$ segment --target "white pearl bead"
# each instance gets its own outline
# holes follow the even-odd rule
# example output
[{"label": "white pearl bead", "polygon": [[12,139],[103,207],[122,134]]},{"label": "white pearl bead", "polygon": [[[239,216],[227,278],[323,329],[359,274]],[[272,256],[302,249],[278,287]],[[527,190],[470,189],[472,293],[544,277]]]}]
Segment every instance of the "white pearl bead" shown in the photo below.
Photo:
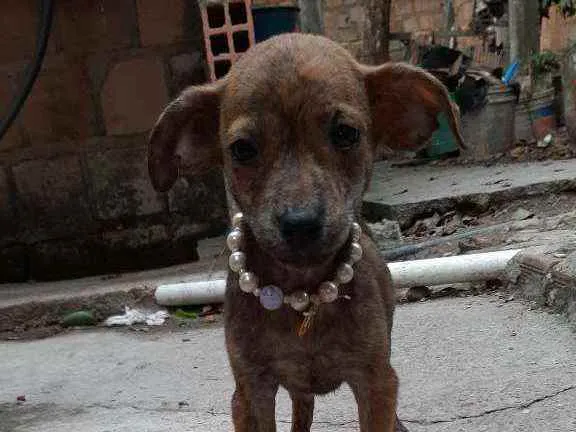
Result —
[{"label": "white pearl bead", "polygon": [[352,280],[354,275],[354,271],[351,265],[347,263],[342,263],[339,267],[336,273],[336,281],[342,284],[346,284]]},{"label": "white pearl bead", "polygon": [[310,296],[305,291],[299,291],[294,293],[290,296],[288,301],[291,307],[297,311],[301,312],[305,310],[309,306],[310,302]]},{"label": "white pearl bead", "polygon": [[338,298],[338,286],[333,282],[323,282],[319,288],[319,298],[322,303],[330,303],[334,301]]},{"label": "white pearl bead", "polygon": [[356,222],[353,222],[351,228],[352,241],[354,242],[358,242],[360,239],[362,232],[361,226]]},{"label": "white pearl bead", "polygon": [[356,242],[352,242],[350,246],[350,260],[354,263],[360,261],[363,255],[363,250],[360,244]]},{"label": "white pearl bead", "polygon": [[240,247],[242,243],[243,238],[241,229],[235,228],[228,234],[227,239],[227,245],[230,250],[234,252],[239,250]]},{"label": "white pearl bead", "polygon": [[236,228],[239,228],[242,223],[243,219],[243,213],[239,212],[235,214],[232,219],[232,226]]},{"label": "white pearl bead", "polygon": [[258,286],[258,278],[254,273],[245,271],[246,272],[242,272],[239,278],[239,285],[242,291],[248,293],[252,293]]},{"label": "white pearl bead", "polygon": [[237,272],[238,272],[244,268],[246,263],[246,257],[244,253],[242,252],[236,251],[231,254],[229,258],[229,266],[232,271]]}]

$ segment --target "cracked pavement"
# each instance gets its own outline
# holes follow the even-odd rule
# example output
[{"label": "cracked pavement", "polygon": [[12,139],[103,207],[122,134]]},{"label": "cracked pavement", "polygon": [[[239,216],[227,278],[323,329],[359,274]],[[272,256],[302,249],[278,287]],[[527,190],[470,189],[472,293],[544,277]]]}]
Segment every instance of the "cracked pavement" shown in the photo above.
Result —
[{"label": "cracked pavement", "polygon": [[[496,295],[442,300],[398,306],[395,323],[393,363],[401,380],[399,414],[411,432],[484,431],[513,432],[576,431],[576,342],[572,332],[559,316],[531,310],[519,302],[504,302]],[[0,432],[82,431],[87,432],[207,432],[232,430],[228,404],[234,386],[225,355],[222,327],[173,332],[158,330],[147,333],[104,330],[79,331],[39,341],[0,343]],[[357,431],[356,408],[351,392],[344,386],[337,393],[317,399],[313,431]],[[279,431],[289,431],[290,408],[288,396],[283,390],[279,395],[277,413]],[[26,402],[15,403],[18,395],[26,395]]]}]

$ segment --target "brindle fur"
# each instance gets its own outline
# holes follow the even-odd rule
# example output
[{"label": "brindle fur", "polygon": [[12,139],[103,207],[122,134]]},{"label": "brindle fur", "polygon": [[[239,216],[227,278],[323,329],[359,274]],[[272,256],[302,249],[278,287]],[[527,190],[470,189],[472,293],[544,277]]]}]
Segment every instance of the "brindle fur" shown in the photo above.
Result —
[{"label": "brindle fur", "polygon": [[[214,84],[188,88],[165,110],[152,132],[149,159],[150,177],[157,190],[168,191],[181,171],[195,176],[218,164],[223,168],[231,214],[241,210],[245,216],[247,267],[259,276],[261,285],[276,284],[287,294],[301,289],[313,294],[322,281],[330,280],[348,248],[350,223],[360,219],[362,197],[368,186],[374,158],[383,146],[394,148],[416,148],[427,140],[437,125],[436,116],[445,111],[456,136],[462,145],[455,107],[450,102],[445,88],[430,75],[409,65],[393,64],[374,67],[359,65],[345,49],[323,37],[295,34],[280,36],[261,43],[242,56],[226,77]],[[341,287],[350,298],[322,305],[309,330],[302,338],[296,334],[303,315],[286,306],[274,312],[263,309],[256,298],[239,290],[237,275],[231,272],[227,281],[225,319],[226,346],[236,385],[232,406],[235,432],[275,432],[275,396],[280,385],[287,389],[293,401],[293,432],[309,432],[313,417],[314,395],[330,393],[346,382],[357,399],[361,432],[388,432],[404,430],[396,418],[397,377],[390,364],[391,334],[395,300],[389,273],[372,240],[365,235],[360,239],[365,256],[356,264],[354,281]],[[322,210],[322,234],[319,242],[296,249],[285,242],[278,227],[278,216],[288,208],[313,208]],[[329,122],[336,111],[362,133],[358,148],[345,152],[336,150],[329,141]],[[249,136],[258,144],[258,160],[247,165],[234,163],[228,148],[235,140]]]}]

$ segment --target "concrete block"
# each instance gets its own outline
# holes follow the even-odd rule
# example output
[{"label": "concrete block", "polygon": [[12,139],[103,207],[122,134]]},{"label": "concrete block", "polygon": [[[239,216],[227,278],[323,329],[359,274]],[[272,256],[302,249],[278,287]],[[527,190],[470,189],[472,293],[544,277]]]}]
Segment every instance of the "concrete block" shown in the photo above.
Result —
[{"label": "concrete block", "polygon": [[114,149],[101,152],[88,154],[87,161],[91,199],[96,211],[96,218],[105,220],[146,215],[162,212],[163,207],[162,201],[151,185],[148,177],[146,148],[141,147],[125,149]]},{"label": "concrete block", "polygon": [[[2,32],[0,39],[0,64],[9,63],[24,60],[28,60],[34,49],[38,16],[38,3],[33,0],[2,0],[2,11],[0,14],[0,28]],[[54,40],[50,40],[48,48],[49,53],[54,52]]]},{"label": "concrete block", "polygon": [[29,279],[29,265],[28,248],[24,245],[16,244],[0,248],[0,283],[7,283],[24,282]]},{"label": "concrete block", "polygon": [[117,272],[139,271],[179,264],[198,260],[197,243],[196,238],[183,238],[175,240],[169,236],[167,227],[163,225],[145,225],[140,225],[103,233],[102,238],[103,261],[108,271]]},{"label": "concrete block", "polygon": [[202,177],[186,178],[180,178],[168,194],[170,212],[186,215],[193,223],[209,223],[211,226],[220,225],[227,220],[226,198],[222,176],[220,170],[216,170]]},{"label": "concrete block", "polygon": [[46,142],[85,139],[95,134],[94,119],[94,108],[90,91],[88,76],[84,63],[79,59],[59,57],[48,60],[45,64],[23,108],[21,115],[24,128],[32,143],[45,146]]},{"label": "concrete block", "polygon": [[107,244],[114,247],[120,246],[137,249],[141,247],[146,247],[150,245],[162,243],[168,240],[168,234],[165,225],[153,225],[151,226],[140,226],[132,228],[106,232],[102,235],[103,241]]},{"label": "concrete block", "polygon": [[44,235],[64,235],[69,236],[76,232],[84,231],[89,228],[92,220],[90,214],[84,189],[83,176],[80,162],[77,156],[68,156],[50,160],[36,160],[24,162],[13,167],[13,171],[16,188],[16,195],[19,213],[25,221],[27,226],[34,230],[30,232],[31,238]]},{"label": "concrete block", "polygon": [[35,280],[47,280],[68,279],[99,274],[106,269],[101,246],[96,238],[92,237],[87,238],[64,239],[59,239],[40,242],[34,245],[30,250],[30,277]]},{"label": "concrete block", "polygon": [[549,282],[547,286],[547,297],[548,305],[552,307],[556,312],[563,313],[572,325],[576,325],[576,252],[571,252],[564,260],[554,267],[549,276]]},{"label": "concrete block", "polygon": [[0,243],[3,238],[11,235],[14,228],[14,217],[11,192],[8,182],[6,171],[0,167]]},{"label": "concrete block", "polygon": [[133,58],[118,62],[112,66],[104,83],[100,97],[107,134],[129,134],[143,132],[151,129],[162,110],[168,104],[168,95],[164,75],[164,67],[160,59],[155,57],[147,58]]},{"label": "concrete block", "polygon": [[137,0],[138,20],[141,44],[144,46],[150,46],[166,44],[170,44],[186,40],[194,40],[201,41],[202,33],[200,14],[197,2],[192,0],[166,0],[160,2],[156,0]]},{"label": "concrete block", "polygon": [[57,17],[54,28],[54,33],[58,35],[61,47],[64,52],[85,54],[89,52],[128,48],[137,44],[137,27],[136,10],[132,1],[120,0],[102,0],[98,1],[88,0],[62,0],[55,3]]}]

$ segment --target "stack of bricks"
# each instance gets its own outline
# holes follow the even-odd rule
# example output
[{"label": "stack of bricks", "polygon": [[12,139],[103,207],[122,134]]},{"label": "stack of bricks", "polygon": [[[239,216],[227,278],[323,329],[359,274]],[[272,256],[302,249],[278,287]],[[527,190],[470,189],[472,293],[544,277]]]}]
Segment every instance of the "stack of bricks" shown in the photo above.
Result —
[{"label": "stack of bricks", "polygon": [[[168,195],[160,195],[153,190],[148,179],[146,159],[146,136],[163,107],[185,86],[207,81],[200,13],[196,0],[61,0],[55,2],[54,21],[44,64],[32,91],[20,115],[0,143],[0,281],[82,275],[102,271],[117,271],[159,264],[167,264],[196,257],[195,240],[224,225],[225,217],[224,198],[220,175],[216,172],[189,182],[182,178]],[[33,52],[39,11],[38,2],[33,0],[10,0],[3,3],[0,19],[0,116],[16,92],[21,75]]]}]

